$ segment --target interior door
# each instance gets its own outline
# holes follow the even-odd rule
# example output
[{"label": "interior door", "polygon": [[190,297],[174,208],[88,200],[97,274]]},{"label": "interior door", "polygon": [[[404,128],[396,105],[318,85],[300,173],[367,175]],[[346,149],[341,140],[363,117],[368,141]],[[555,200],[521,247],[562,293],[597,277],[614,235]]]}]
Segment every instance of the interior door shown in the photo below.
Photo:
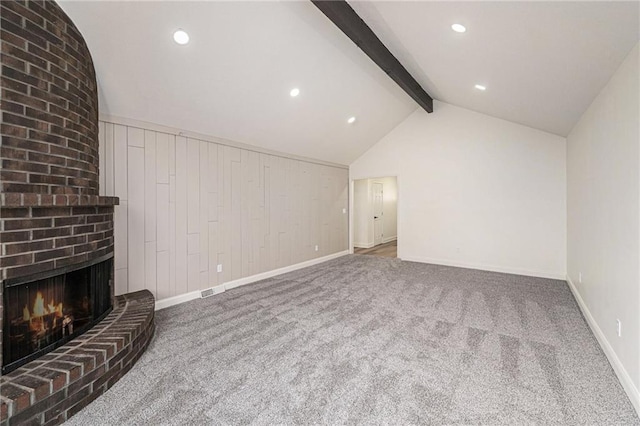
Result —
[{"label": "interior door", "polygon": [[382,183],[372,183],[373,209],[374,235],[374,245],[382,244],[383,234],[383,187]]}]

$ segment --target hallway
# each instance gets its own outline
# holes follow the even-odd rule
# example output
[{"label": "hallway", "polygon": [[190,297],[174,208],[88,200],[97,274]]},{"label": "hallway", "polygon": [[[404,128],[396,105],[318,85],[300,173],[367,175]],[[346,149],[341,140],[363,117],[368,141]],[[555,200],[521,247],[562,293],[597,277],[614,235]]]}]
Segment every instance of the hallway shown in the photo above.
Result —
[{"label": "hallway", "polygon": [[382,244],[369,248],[354,248],[354,254],[371,255],[384,257],[397,258],[397,240]]}]

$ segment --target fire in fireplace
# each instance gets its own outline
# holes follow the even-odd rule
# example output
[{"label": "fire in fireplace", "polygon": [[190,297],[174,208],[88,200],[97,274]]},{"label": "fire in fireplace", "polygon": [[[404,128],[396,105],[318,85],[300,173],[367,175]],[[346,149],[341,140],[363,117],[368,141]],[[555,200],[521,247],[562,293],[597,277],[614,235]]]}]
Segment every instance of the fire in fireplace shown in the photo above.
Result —
[{"label": "fire in fireplace", "polygon": [[84,332],[107,315],[111,309],[111,274],[113,262],[112,257],[107,259],[98,259],[97,263],[81,265],[80,269],[65,271],[54,271],[55,276],[42,276],[22,278],[18,281],[4,281],[4,302],[5,310],[3,340],[3,365],[2,372],[6,373],[58,347],[74,337]]}]

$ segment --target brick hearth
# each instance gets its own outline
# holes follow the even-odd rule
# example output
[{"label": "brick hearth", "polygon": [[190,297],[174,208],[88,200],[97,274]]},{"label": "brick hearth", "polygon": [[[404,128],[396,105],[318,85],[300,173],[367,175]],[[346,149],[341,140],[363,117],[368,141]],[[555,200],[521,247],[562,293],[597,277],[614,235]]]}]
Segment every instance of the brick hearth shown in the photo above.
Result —
[{"label": "brick hearth", "polygon": [[102,321],[89,331],[54,351],[0,378],[0,426],[23,424],[58,424],[67,419],[102,394],[132,367],[145,350],[154,332],[154,299],[150,291],[144,290],[139,292],[117,297],[113,311]]}]

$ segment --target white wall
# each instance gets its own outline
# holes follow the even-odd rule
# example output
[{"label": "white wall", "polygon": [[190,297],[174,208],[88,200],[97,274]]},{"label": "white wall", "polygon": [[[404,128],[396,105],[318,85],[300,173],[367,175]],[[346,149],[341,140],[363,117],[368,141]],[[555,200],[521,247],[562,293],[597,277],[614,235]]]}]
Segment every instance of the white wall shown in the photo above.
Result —
[{"label": "white wall", "polygon": [[[587,318],[604,348],[636,408],[640,413],[640,292],[640,129],[640,87],[639,48],[637,44],[616,73],[581,118],[568,137],[567,163],[568,219],[568,275]],[[622,336],[618,338],[615,319],[622,320]]]},{"label": "white wall", "polygon": [[[100,121],[100,194],[120,196],[120,204],[115,211],[115,290],[117,295],[147,288],[160,300],[187,294],[348,250],[348,217],[345,210],[348,204],[348,172],[346,167],[331,166],[243,148],[200,138],[179,136],[183,132],[158,130],[155,126],[125,120],[121,123]],[[220,263],[223,272],[216,272]]]},{"label": "white wall", "polygon": [[419,109],[350,166],[350,180],[380,176],[397,176],[400,196],[398,206],[398,255],[403,259],[547,277],[564,278],[566,273],[566,185],[565,160],[566,140],[561,137],[436,101],[432,115]]},{"label": "white wall", "polygon": [[366,179],[354,181],[353,208],[353,224],[354,246],[357,247],[370,248],[373,244],[373,231],[370,224],[372,215],[371,206],[371,200],[370,181]]}]

